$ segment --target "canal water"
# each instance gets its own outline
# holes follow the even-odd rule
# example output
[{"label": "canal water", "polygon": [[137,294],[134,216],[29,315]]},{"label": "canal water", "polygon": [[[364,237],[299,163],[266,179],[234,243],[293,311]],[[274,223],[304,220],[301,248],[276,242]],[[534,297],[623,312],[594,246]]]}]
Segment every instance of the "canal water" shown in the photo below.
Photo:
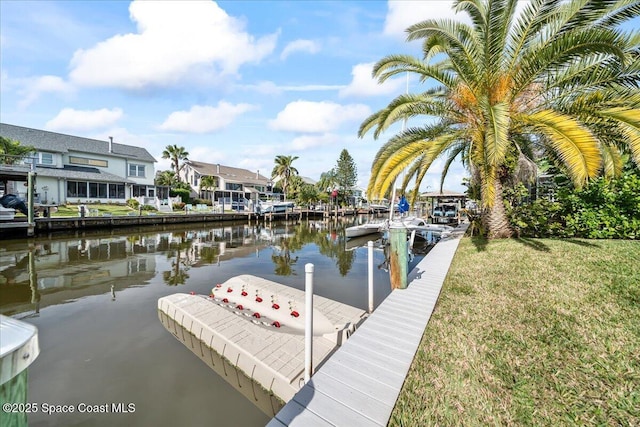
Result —
[{"label": "canal water", "polygon": [[[263,426],[270,419],[173,337],[160,323],[157,312],[157,299],[168,294],[193,292],[208,295],[213,286],[239,274],[251,274],[304,290],[304,267],[307,262],[315,264],[314,293],[363,309],[367,309],[367,248],[345,241],[343,228],[364,219],[356,218],[342,223],[305,220],[298,223],[263,225],[232,224],[130,229],[58,235],[28,239],[0,241],[0,313],[31,323],[38,327],[41,353],[28,370],[28,399],[39,411],[28,416],[30,426],[111,426],[116,425],[149,426],[205,425],[220,426]],[[374,281],[376,306],[390,293],[390,284],[382,245],[378,241],[374,253]]]}]

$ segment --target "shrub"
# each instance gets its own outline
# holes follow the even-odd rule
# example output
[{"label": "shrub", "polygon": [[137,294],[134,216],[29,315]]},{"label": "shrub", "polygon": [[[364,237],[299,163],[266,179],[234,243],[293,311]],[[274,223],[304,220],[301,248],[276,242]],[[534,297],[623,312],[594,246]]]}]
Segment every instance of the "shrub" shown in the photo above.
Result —
[{"label": "shrub", "polygon": [[557,202],[553,202],[546,199],[538,199],[529,204],[522,204],[509,209],[510,220],[513,227],[518,235],[529,237],[561,237],[565,236],[564,223],[562,216],[563,206]]},{"label": "shrub", "polygon": [[173,203],[173,209],[176,210],[180,210],[184,209],[185,203],[181,202],[176,202],[178,203]]},{"label": "shrub", "polygon": [[193,199],[193,204],[203,204],[208,206],[212,206],[212,201],[208,199],[203,199],[195,198],[197,199]]},{"label": "shrub", "polygon": [[140,204],[139,203],[136,199],[128,199],[126,203],[128,207],[138,210]]},{"label": "shrub", "polygon": [[155,206],[147,205],[143,205],[141,209],[141,210],[148,211],[157,211],[157,208]]},{"label": "shrub", "polygon": [[191,203],[190,198],[190,191],[185,189],[171,189],[170,194],[171,197],[174,197],[179,196],[181,199],[183,203]]},{"label": "shrub", "polygon": [[511,223],[520,235],[530,237],[567,237],[640,239],[640,176],[638,171],[627,169],[620,178],[615,179],[597,178],[580,190],[567,187],[559,189],[557,203],[542,199],[526,204],[518,204],[512,200],[507,204],[507,210]]},{"label": "shrub", "polygon": [[619,238],[640,239],[640,176],[636,173],[627,170],[619,179],[607,180],[600,177],[581,190],[570,192],[562,190],[559,194],[565,208],[567,232],[572,235],[591,238]]}]

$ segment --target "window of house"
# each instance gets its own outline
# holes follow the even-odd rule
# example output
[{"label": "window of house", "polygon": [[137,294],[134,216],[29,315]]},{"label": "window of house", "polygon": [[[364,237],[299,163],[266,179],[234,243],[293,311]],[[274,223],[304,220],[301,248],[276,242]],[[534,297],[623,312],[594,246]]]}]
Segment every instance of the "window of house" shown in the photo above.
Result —
[{"label": "window of house", "polygon": [[108,161],[104,160],[87,158],[74,156],[69,156],[69,163],[72,164],[83,165],[103,167],[108,167]]},{"label": "window of house", "polygon": [[105,183],[100,183],[90,182],[89,185],[89,197],[92,198],[107,198],[107,184]]},{"label": "window of house", "polygon": [[146,176],[145,175],[145,165],[133,164],[129,164],[129,176],[142,177]]},{"label": "window of house", "polygon": [[132,190],[132,197],[147,197],[147,187],[142,185],[133,185]]},{"label": "window of house", "polygon": [[124,199],[125,197],[125,188],[124,184],[109,184],[108,187],[109,195],[107,196],[111,199]]},{"label": "window of house", "polygon": [[88,193],[87,194],[87,189],[88,183],[83,181],[67,181],[67,197],[71,197],[86,198]]},{"label": "window of house", "polygon": [[243,191],[242,184],[238,183],[226,183],[225,188],[230,191]]},{"label": "window of house", "polygon": [[42,152],[37,154],[38,158],[38,163],[44,165],[53,165],[53,154],[51,153]]}]

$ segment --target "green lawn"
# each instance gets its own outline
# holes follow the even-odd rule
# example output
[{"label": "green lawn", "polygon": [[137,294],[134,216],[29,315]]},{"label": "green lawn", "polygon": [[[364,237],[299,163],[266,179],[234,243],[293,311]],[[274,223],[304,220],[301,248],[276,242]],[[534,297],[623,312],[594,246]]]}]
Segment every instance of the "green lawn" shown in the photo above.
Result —
[{"label": "green lawn", "polygon": [[640,243],[631,241],[525,239],[490,241],[465,238],[461,241],[437,304],[391,417],[389,426],[476,425],[579,425],[640,426]]},{"label": "green lawn", "polygon": [[[125,216],[131,213],[139,214],[137,209],[133,209],[125,205],[107,204],[86,204],[87,209],[91,211],[86,213],[87,216],[100,216],[104,214],[109,214],[113,216]],[[65,205],[59,206],[57,211],[51,213],[51,217],[79,217],[78,205],[67,204],[69,205]],[[153,210],[150,211],[146,210],[142,210],[142,215],[148,215],[150,212],[159,215],[163,213]],[[174,210],[171,214],[185,214],[185,210]],[[225,212],[236,213],[233,210],[227,209]]]},{"label": "green lawn", "polygon": [[[139,212],[125,205],[105,204],[87,204],[86,206],[89,211],[97,211],[99,216],[105,213],[116,216],[127,215],[131,212],[137,213]],[[60,217],[79,216],[78,206],[69,204],[63,206],[59,206],[57,212],[51,214],[52,217]],[[94,214],[96,212],[86,212],[87,216]]]}]

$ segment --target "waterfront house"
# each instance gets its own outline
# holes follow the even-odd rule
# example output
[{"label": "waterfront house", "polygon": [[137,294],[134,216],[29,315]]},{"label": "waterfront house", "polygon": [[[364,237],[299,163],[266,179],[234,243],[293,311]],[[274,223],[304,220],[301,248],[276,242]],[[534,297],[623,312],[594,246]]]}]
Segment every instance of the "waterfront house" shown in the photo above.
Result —
[{"label": "waterfront house", "polygon": [[[8,124],[0,123],[0,136],[19,141],[23,145],[33,146],[36,151],[33,157],[25,159],[23,163],[35,163],[36,180],[35,191],[38,200],[44,204],[85,203],[125,203],[127,199],[134,198],[144,201],[156,200],[156,189],[154,185],[155,169],[154,165],[156,161],[145,148],[113,142],[113,137],[106,141],[62,134]],[[21,182],[9,182],[5,190],[26,198],[26,186]],[[0,165],[0,176],[3,169],[7,167]]]},{"label": "waterfront house", "polygon": [[[215,206],[226,206],[238,210],[251,209],[259,200],[263,200],[270,196],[273,184],[270,179],[262,175],[258,171],[254,172],[246,169],[227,166],[219,164],[212,164],[190,160],[187,160],[180,172],[180,178],[191,186],[192,196],[207,200],[211,200]],[[212,176],[215,185],[211,188],[201,186],[202,178]]]}]

